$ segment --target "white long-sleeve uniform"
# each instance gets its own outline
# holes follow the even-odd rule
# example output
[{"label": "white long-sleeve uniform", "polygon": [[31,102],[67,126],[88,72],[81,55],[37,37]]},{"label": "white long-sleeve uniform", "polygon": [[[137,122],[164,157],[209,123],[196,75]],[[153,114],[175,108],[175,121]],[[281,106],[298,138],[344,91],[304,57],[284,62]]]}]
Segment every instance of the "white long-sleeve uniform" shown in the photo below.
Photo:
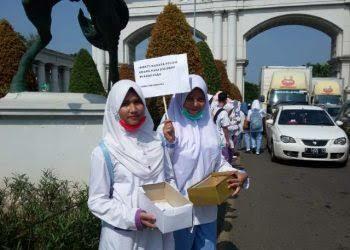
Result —
[{"label": "white long-sleeve uniform", "polygon": [[[188,199],[188,194],[187,189],[203,180],[204,178],[208,176],[212,173],[215,172],[236,171],[240,171],[229,164],[224,158],[221,153],[218,159],[212,162],[210,168],[205,169],[201,168],[195,170],[192,176],[188,180],[183,188],[180,192]],[[193,225],[197,225],[209,223],[215,221],[217,218],[217,205],[211,206],[193,206]],[[173,158],[174,150],[174,146],[176,148],[177,138],[174,143],[168,143],[167,141],[168,147],[168,151],[171,160]],[[162,132],[164,124],[162,123],[157,127],[157,132],[160,133]],[[243,188],[245,189],[249,188],[250,183],[249,179],[244,183]]]},{"label": "white long-sleeve uniform", "polygon": [[111,156],[112,163],[114,167],[114,173],[113,198],[109,199],[110,185],[110,179],[102,150],[97,146],[92,153],[91,166],[91,170],[89,186],[89,196],[88,205],[90,210],[95,216],[108,223],[103,225],[101,232],[99,249],[142,250],[170,250],[174,248],[174,245],[172,233],[163,234],[157,229],[153,230],[145,229],[142,231],[137,231],[135,223],[135,214],[138,209],[138,187],[146,184],[162,182],[173,178],[173,172],[167,160],[162,172],[156,177],[145,181],[134,175],[115,158]]},{"label": "white long-sleeve uniform", "polygon": [[[214,168],[210,169],[209,169],[204,173],[201,171],[194,171],[192,178],[187,182],[186,183],[182,191],[183,194],[187,197],[188,197],[187,189],[204,179],[205,176],[209,176],[212,172],[217,172],[234,171],[238,169],[233,168],[223,157],[221,154],[221,161],[215,164],[214,162],[213,167]],[[215,221],[217,218],[217,207],[218,206],[215,205],[211,206],[193,206],[193,224],[196,225],[209,223]]]}]

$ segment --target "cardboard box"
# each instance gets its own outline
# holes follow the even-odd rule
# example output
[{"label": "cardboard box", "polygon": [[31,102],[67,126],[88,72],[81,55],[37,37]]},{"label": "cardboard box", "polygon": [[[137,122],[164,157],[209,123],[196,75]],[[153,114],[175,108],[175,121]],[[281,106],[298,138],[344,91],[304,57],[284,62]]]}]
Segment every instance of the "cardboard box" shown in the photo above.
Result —
[{"label": "cardboard box", "polygon": [[192,227],[192,210],[193,206],[191,202],[189,201],[170,185],[167,183],[163,182],[161,183],[145,185],[139,188],[139,207],[144,210],[155,215],[156,219],[156,225],[162,233],[166,233],[178,230],[180,229]]},{"label": "cardboard box", "polygon": [[189,200],[195,205],[199,206],[210,205],[219,205],[229,198],[232,194],[232,190],[228,188],[227,180],[232,176],[232,172],[221,172],[219,173],[213,173],[205,179],[189,188],[188,191]]}]

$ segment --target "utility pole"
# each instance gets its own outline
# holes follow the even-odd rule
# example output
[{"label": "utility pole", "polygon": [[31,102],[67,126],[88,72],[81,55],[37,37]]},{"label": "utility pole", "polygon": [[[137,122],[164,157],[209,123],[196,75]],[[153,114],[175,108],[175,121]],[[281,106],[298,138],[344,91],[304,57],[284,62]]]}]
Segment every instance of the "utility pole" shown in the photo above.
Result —
[{"label": "utility pole", "polygon": [[194,0],[194,10],[193,17],[194,21],[193,32],[194,40],[196,37],[196,4],[197,0]]}]

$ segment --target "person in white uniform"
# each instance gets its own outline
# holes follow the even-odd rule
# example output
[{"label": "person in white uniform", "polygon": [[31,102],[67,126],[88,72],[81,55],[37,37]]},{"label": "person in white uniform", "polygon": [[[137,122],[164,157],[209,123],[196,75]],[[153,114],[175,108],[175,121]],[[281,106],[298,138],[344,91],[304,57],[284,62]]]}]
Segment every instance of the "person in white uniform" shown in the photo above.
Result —
[{"label": "person in white uniform", "polygon": [[[146,184],[157,183],[165,181],[172,182],[174,175],[165,147],[160,135],[153,131],[153,121],[146,107],[145,101],[140,88],[131,80],[122,80],[114,85],[108,97],[105,109],[103,124],[103,139],[101,144],[93,150],[91,158],[91,171],[89,183],[89,193],[88,206],[91,212],[102,221],[99,249],[144,250],[170,250],[174,248],[173,233],[163,234],[155,227],[155,216],[148,213],[138,206],[138,187]],[[113,170],[108,170],[111,165]]]},{"label": "person in white uniform", "polygon": [[[236,169],[226,162],[221,154],[220,139],[215,125],[211,117],[209,107],[207,96],[207,87],[202,77],[195,75],[190,75],[190,82],[192,91],[189,93],[177,94],[172,97],[168,112],[169,118],[172,122],[175,133],[171,133],[171,121],[166,121],[164,125],[166,127],[165,134],[175,175],[175,179],[179,190],[184,196],[188,197],[187,189],[205,178],[213,172],[232,171],[235,173],[229,181],[228,185],[232,190],[234,194],[238,193],[247,179],[247,174]],[[174,232],[175,244],[175,249],[179,250],[216,249],[217,206],[194,206],[193,215],[193,221],[194,227],[180,230]]]}]

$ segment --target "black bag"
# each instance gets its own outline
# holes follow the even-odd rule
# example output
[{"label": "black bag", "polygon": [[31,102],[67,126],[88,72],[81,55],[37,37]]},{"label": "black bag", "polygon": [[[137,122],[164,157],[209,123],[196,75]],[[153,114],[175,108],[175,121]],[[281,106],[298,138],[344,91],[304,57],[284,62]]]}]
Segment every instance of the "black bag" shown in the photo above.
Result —
[{"label": "black bag", "polygon": [[220,108],[216,113],[213,119],[215,124],[216,124],[217,119],[219,115],[224,109],[222,108]]}]

